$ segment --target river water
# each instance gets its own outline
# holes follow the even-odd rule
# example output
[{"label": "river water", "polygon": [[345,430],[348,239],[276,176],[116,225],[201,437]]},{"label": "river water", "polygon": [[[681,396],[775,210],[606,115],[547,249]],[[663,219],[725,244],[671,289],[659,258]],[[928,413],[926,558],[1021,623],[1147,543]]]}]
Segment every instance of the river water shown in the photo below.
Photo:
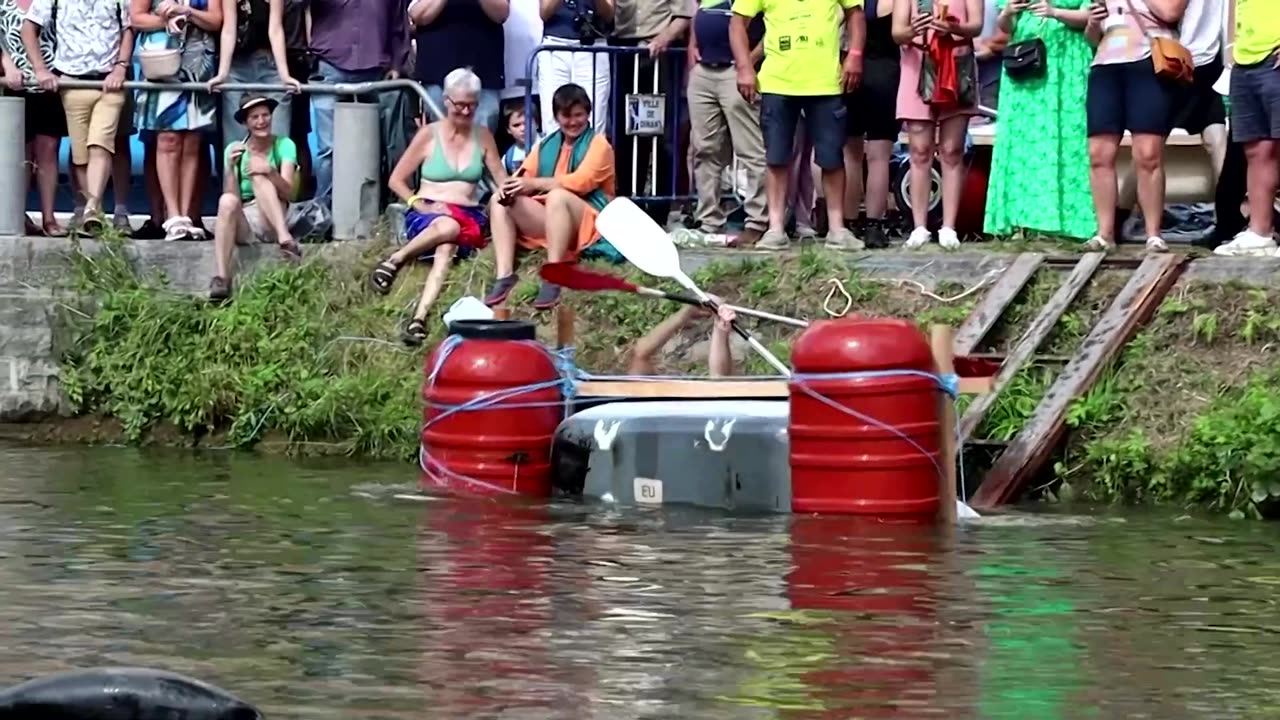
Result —
[{"label": "river water", "polygon": [[0,447],[0,687],[44,673],[100,665],[144,665],[190,674],[231,690],[278,718],[821,718],[878,717],[1024,718],[1272,718],[1280,704],[1280,558],[1275,525],[1131,512],[1013,515],[945,534],[826,518],[742,517],[684,509],[620,512],[589,504],[521,505],[396,498],[413,489],[412,466],[300,462],[227,453]]}]

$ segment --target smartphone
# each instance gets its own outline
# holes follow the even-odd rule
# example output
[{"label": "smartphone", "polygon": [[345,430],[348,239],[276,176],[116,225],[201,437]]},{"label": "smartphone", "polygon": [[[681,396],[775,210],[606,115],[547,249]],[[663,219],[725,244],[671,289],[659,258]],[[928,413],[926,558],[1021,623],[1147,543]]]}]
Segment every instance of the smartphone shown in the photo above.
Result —
[{"label": "smartphone", "polygon": [[[498,201],[500,205],[509,206],[514,201],[514,197],[509,197],[504,194],[499,197]],[[516,172],[512,174],[512,177],[522,177],[525,173],[525,168],[521,166]]]},{"label": "smartphone", "polygon": [[917,0],[917,7],[919,14],[933,14],[933,0]]}]

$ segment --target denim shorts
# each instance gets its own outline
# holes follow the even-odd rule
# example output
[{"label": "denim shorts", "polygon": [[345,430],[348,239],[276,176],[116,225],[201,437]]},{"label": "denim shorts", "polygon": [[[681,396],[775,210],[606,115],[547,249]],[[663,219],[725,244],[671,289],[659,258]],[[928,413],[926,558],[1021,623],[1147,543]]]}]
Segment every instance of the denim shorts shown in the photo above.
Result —
[{"label": "denim shorts", "polygon": [[1274,68],[1274,56],[1260,63],[1252,65],[1237,65],[1232,69],[1230,88],[1231,135],[1234,142],[1245,143],[1267,140],[1280,140],[1280,71]]},{"label": "denim shorts", "polygon": [[803,115],[805,126],[813,143],[815,163],[823,170],[835,170],[844,168],[843,148],[845,143],[847,110],[844,97],[840,95],[820,96],[789,96],[773,94],[761,94],[761,121],[767,164],[772,167],[788,166],[792,160],[794,139],[799,121]]},{"label": "denim shorts", "polygon": [[1088,83],[1086,107],[1088,136],[1123,135],[1126,130],[1131,133],[1166,136],[1170,133],[1173,106],[1178,90],[1173,83],[1157,77],[1150,57],[1142,60],[1127,63],[1096,65],[1091,68]]}]

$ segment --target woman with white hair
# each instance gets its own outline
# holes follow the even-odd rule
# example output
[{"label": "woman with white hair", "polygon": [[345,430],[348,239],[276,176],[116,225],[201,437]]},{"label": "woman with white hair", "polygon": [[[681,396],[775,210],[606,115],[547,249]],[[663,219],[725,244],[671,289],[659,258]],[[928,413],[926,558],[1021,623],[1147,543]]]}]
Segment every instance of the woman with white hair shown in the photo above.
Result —
[{"label": "woman with white hair", "polygon": [[[414,314],[403,329],[402,338],[409,345],[420,345],[427,337],[425,320],[428,310],[436,300],[455,255],[465,258],[487,245],[485,226],[487,222],[480,199],[479,185],[487,170],[496,183],[508,177],[490,130],[474,123],[481,90],[481,79],[468,68],[458,68],[449,73],[443,82],[444,118],[421,128],[391,173],[387,184],[406,204],[404,244],[374,268],[369,278],[369,286],[380,295],[389,293],[403,264],[417,257],[433,263]],[[416,187],[410,184],[411,175],[421,167]]]}]

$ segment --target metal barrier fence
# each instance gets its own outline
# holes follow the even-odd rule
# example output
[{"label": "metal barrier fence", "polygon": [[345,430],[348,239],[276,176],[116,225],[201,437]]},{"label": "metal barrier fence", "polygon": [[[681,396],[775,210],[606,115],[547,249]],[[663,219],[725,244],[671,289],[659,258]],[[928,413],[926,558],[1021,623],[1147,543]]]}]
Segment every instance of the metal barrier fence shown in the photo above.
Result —
[{"label": "metal barrier fence", "polygon": [[[380,217],[381,163],[380,120],[376,103],[338,102],[335,106],[332,144],[333,152],[333,174],[332,210],[334,239],[343,240],[368,236]],[[0,235],[22,235],[25,231],[26,195],[25,98],[21,96],[2,96],[0,100]],[[298,93],[355,97],[394,91],[411,91],[417,94],[427,111],[436,119],[443,117],[442,111],[423,86],[410,78],[356,83],[302,84]],[[122,86],[125,91],[148,90],[211,91],[208,83],[177,82],[125,81]],[[290,88],[282,84],[242,83],[224,83],[216,91],[279,94],[289,92]],[[60,89],[100,89],[103,82],[59,78]],[[487,177],[480,182],[486,192],[493,188]]]},{"label": "metal barrier fence", "polygon": [[[685,49],[677,46],[655,58],[650,58],[646,47],[612,46],[599,42],[594,45],[543,44],[534,49],[526,65],[526,77],[538,79],[527,86],[525,97],[526,124],[531,128],[535,119],[533,97],[537,93],[546,118],[554,89],[543,71],[559,59],[557,55],[590,55],[593,73],[602,65],[606,68],[608,83],[577,81],[591,94],[594,120],[603,105],[607,106],[606,134],[615,151],[618,193],[642,204],[688,201],[696,197],[693,193],[679,193],[681,170],[686,167],[686,154],[682,145],[685,106],[684,79],[686,72]],[[527,132],[526,150],[533,148],[534,133]],[[601,84],[607,91],[605,102],[598,101]]]}]

